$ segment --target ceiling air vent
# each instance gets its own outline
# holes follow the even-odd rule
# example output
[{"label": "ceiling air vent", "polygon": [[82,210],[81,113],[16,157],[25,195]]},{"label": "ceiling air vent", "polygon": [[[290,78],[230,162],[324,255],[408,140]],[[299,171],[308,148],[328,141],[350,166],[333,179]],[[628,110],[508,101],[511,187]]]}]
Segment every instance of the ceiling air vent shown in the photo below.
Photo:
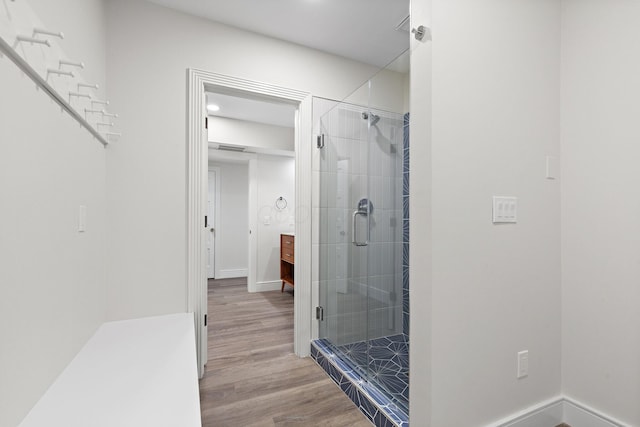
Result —
[{"label": "ceiling air vent", "polygon": [[396,31],[401,31],[409,33],[410,31],[410,15],[407,15],[395,28]]},{"label": "ceiling air vent", "polygon": [[232,145],[219,144],[218,149],[219,150],[229,151],[236,152],[244,152],[246,148],[247,147]]}]

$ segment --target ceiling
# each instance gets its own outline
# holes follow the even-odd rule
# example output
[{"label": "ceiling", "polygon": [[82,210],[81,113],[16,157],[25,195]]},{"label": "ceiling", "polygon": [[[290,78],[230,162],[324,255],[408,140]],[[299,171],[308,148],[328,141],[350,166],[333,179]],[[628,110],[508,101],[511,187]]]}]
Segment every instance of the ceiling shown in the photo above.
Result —
[{"label": "ceiling", "polygon": [[153,3],[243,29],[306,46],[383,68],[401,53],[409,47],[409,35],[407,31],[399,31],[395,29],[409,14],[409,0],[147,0]]},{"label": "ceiling", "polygon": [[207,105],[214,104],[220,107],[220,110],[216,112],[208,112],[208,115],[273,125],[294,128],[296,106],[292,104],[270,102],[266,100],[251,99],[243,97],[207,92]]}]

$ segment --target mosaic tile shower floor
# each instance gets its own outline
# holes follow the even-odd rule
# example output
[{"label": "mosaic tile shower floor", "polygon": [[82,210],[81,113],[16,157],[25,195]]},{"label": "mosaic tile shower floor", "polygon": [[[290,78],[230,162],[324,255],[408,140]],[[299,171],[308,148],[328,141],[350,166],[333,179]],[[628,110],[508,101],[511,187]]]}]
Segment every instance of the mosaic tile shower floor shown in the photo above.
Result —
[{"label": "mosaic tile shower floor", "polygon": [[327,373],[342,390],[358,407],[363,414],[369,418],[376,427],[409,427],[408,413],[391,400],[389,395],[380,391],[378,386],[364,380],[360,374],[346,361],[347,357],[338,351],[325,338],[311,342],[311,355],[314,359]]},{"label": "mosaic tile shower floor", "polygon": [[[409,338],[403,334],[390,336],[374,339],[369,342],[369,370],[371,379],[387,392],[396,404],[406,410],[408,409],[409,387]],[[338,351],[343,353],[353,362],[356,369],[367,366],[367,342],[357,342],[336,347]]]}]

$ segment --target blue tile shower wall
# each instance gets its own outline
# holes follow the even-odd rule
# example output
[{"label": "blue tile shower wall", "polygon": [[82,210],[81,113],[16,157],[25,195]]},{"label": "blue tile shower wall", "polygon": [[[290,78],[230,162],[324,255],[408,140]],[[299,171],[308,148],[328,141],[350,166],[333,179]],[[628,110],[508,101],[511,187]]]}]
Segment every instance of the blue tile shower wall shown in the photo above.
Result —
[{"label": "blue tile shower wall", "polygon": [[403,200],[403,219],[402,223],[403,229],[403,264],[402,268],[403,286],[403,332],[405,336],[409,337],[409,244],[409,170],[410,148],[410,113],[404,114],[403,153],[403,190],[402,194]]},{"label": "blue tile shower wall", "polygon": [[334,352],[332,346],[327,340],[322,339],[311,342],[311,355],[318,365],[329,374],[331,378],[373,424],[378,427],[409,427],[408,416],[401,410],[383,393],[362,378],[356,370],[352,369],[350,365],[340,358],[339,353]]}]

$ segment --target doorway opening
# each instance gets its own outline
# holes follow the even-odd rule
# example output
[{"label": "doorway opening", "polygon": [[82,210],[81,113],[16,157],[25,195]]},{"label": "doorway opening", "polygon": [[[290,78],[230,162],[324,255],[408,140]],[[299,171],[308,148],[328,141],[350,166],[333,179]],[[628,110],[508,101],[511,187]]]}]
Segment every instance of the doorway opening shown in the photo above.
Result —
[{"label": "doorway opening", "polygon": [[[208,264],[208,278],[223,279],[246,277],[248,292],[256,292],[283,289],[281,269],[281,235],[295,235],[295,120],[297,105],[265,98],[257,99],[244,93],[229,93],[207,92],[208,126],[208,217],[211,221],[207,242]],[[288,249],[284,255],[290,256],[293,264],[293,251]],[[286,283],[294,284],[292,279]]]},{"label": "doorway opening", "polygon": [[[311,97],[309,93],[190,68],[188,72],[188,132],[187,265],[187,311],[194,313],[199,374],[202,378],[207,360],[207,298],[209,266],[207,238],[219,230],[215,223],[222,216],[214,212],[213,227],[208,226],[209,135],[204,123],[211,120],[207,111],[207,93],[222,95],[253,101],[260,101],[278,105],[286,104],[295,111],[293,134],[293,150],[271,145],[260,146],[260,138],[250,138],[251,132],[245,133],[236,141],[219,138],[211,147],[227,160],[241,158],[248,163],[249,175],[253,172],[259,177],[261,158],[267,171],[274,171],[274,166],[268,162],[273,156],[294,158],[293,195],[288,197],[283,194],[272,195],[270,205],[275,208],[276,201],[283,197],[295,214],[290,222],[290,215],[267,212],[260,214],[259,210],[262,206],[257,203],[258,185],[267,181],[249,178],[249,202],[255,201],[255,210],[259,215],[250,215],[248,240],[249,252],[247,270],[247,289],[254,292],[275,286],[274,279],[259,281],[260,270],[248,267],[259,263],[259,258],[252,248],[258,244],[252,231],[260,225],[273,228],[273,221],[283,221],[289,228],[292,221],[297,243],[293,255],[296,261],[293,318],[294,354],[303,357],[309,355],[312,323],[311,308],[311,195],[307,189],[311,187]],[[210,244],[213,251],[213,272],[217,270],[216,241],[215,236]],[[224,170],[215,179],[224,184]],[[245,128],[254,131],[259,124]],[[235,119],[220,117],[221,122]],[[247,120],[241,117],[234,120]]]}]

